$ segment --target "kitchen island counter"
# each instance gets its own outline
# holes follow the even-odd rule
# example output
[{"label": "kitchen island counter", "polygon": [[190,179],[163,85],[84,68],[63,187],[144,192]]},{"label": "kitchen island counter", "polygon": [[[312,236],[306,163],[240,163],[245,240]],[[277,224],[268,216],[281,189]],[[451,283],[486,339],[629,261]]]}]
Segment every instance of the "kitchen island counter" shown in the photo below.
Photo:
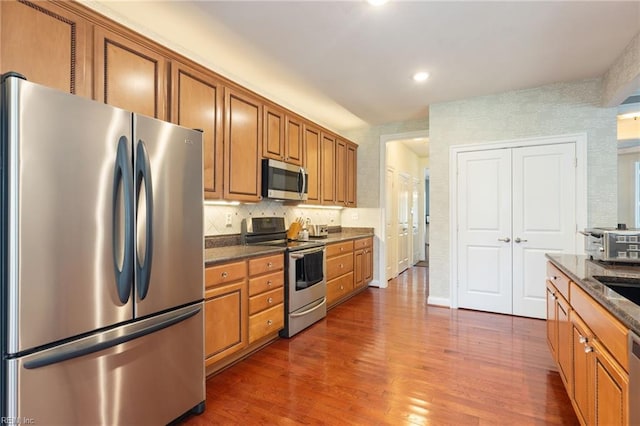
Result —
[{"label": "kitchen island counter", "polygon": [[554,254],[547,254],[546,257],[572,280],[626,326],[638,334],[640,333],[640,306],[619,295],[593,278],[593,276],[609,276],[635,278],[640,279],[640,266],[623,265],[619,264],[612,265],[590,260],[586,255]]}]

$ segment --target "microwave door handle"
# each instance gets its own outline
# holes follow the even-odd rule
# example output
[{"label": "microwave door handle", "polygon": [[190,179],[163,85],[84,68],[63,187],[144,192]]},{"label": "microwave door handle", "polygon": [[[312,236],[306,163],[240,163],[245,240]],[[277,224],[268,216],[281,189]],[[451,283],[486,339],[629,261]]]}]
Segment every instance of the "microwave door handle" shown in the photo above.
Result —
[{"label": "microwave door handle", "polygon": [[299,195],[301,199],[304,197],[304,192],[306,185],[306,176],[305,169],[302,167],[300,167],[299,172],[299,174],[302,178],[302,184],[303,185],[299,186]]}]

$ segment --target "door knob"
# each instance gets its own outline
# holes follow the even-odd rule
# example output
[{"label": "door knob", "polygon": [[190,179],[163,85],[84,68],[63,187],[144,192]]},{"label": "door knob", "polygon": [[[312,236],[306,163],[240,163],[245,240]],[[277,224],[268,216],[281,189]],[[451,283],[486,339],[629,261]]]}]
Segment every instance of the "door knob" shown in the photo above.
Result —
[{"label": "door knob", "polygon": [[518,238],[520,237],[516,237],[514,241],[516,243],[526,242],[529,240]]},{"label": "door knob", "polygon": [[498,241],[502,241],[508,243],[512,240],[508,237],[504,237],[506,238],[498,238]]}]

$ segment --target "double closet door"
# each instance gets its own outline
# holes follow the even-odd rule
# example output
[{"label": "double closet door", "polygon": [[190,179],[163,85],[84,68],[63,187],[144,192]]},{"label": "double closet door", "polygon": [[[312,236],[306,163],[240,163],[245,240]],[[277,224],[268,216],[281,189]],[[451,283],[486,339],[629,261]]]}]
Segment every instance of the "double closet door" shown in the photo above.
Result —
[{"label": "double closet door", "polygon": [[557,144],[475,151],[457,153],[457,211],[458,307],[529,317],[546,318],[545,275],[545,253],[574,252],[576,237],[576,143]]}]

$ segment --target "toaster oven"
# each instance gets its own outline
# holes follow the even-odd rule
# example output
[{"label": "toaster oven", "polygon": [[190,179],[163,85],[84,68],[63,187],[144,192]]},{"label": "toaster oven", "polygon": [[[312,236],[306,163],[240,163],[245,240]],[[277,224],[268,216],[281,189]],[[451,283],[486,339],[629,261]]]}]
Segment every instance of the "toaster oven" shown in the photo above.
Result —
[{"label": "toaster oven", "polygon": [[586,253],[593,259],[608,262],[640,263],[640,229],[630,229],[624,230],[612,228],[591,228],[582,233],[586,236]]}]

